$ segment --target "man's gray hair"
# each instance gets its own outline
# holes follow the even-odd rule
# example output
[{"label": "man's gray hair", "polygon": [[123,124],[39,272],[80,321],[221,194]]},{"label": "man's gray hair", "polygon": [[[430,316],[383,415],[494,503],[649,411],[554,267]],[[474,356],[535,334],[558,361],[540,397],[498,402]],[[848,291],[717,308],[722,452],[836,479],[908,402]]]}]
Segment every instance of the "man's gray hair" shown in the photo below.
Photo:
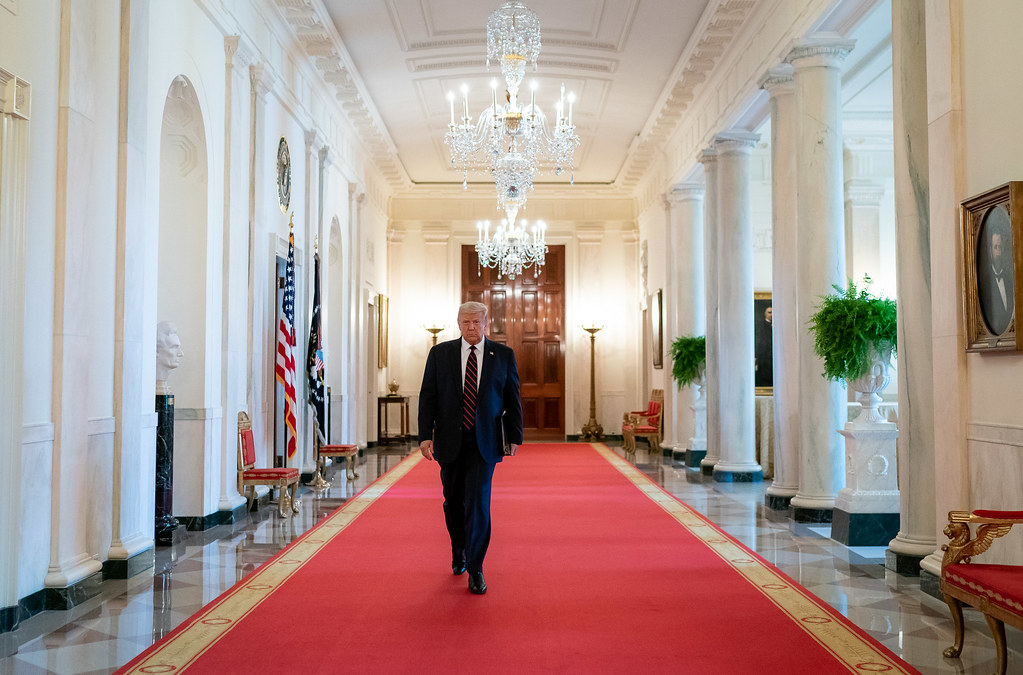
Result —
[{"label": "man's gray hair", "polygon": [[471,301],[464,303],[459,307],[457,315],[459,317],[470,314],[483,314],[483,320],[486,321],[488,317],[488,309],[485,304],[478,302]]}]

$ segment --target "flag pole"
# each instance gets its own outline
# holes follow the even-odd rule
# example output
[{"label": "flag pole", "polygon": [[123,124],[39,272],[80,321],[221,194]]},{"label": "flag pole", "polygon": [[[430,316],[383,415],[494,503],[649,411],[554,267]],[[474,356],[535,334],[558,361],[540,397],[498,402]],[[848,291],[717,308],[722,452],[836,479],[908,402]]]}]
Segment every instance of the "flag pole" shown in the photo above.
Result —
[{"label": "flag pole", "polygon": [[292,211],[289,220],[288,250],[285,277],[285,290],[282,303],[280,320],[278,324],[277,355],[275,371],[277,380],[284,389],[284,416],[286,444],[284,462],[284,467],[297,453],[297,428],[295,415],[297,404],[295,390],[296,371],[294,353],[296,331],[294,309],[296,290],[294,252],[294,212]]},{"label": "flag pole", "polygon": [[322,360],[319,353],[320,346],[319,325],[319,275],[318,234],[314,238],[314,279],[313,308],[311,313],[309,339],[306,366],[308,392],[307,403],[312,410],[312,444],[315,469],[315,475],[307,485],[317,490],[323,490],[331,487],[331,482],[325,480],[325,459],[320,456],[320,446],[326,440],[321,430],[322,422],[319,418],[317,397],[322,398],[322,394],[318,388],[322,386],[319,376],[322,370]]},{"label": "flag pole", "polygon": [[322,350],[320,292],[320,271],[317,235],[314,239],[314,258],[312,306],[309,329],[305,367],[307,382],[307,403],[312,410],[312,442],[313,456],[316,469],[314,478],[307,485],[317,490],[329,488],[332,484],[324,479],[325,459],[320,453],[321,447],[326,441],[326,430],[324,424],[324,366]]}]

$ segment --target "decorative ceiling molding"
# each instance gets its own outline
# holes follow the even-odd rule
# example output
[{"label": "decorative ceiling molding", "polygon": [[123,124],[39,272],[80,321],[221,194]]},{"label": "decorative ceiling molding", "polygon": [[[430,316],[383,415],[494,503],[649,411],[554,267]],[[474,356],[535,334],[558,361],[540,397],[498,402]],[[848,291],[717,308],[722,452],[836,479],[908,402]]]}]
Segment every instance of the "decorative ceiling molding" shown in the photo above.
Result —
[{"label": "decorative ceiling molding", "polygon": [[[463,71],[472,69],[485,70],[487,61],[481,56],[468,56],[463,58],[438,60],[420,59],[411,59],[407,61],[410,72],[420,73],[443,70],[450,70]],[[618,62],[614,60],[583,60],[567,58],[559,58],[555,59],[540,57],[538,61],[538,67],[553,70],[559,69],[565,71],[585,71],[608,74],[612,74],[618,69]]]},{"label": "decorative ceiling molding", "polygon": [[396,190],[406,189],[410,183],[398,156],[396,148],[364,88],[333,24],[328,18],[320,0],[273,0],[284,19],[327,85],[333,88],[340,108],[355,129],[369,156],[385,180]]},{"label": "decorative ceiling molding", "polygon": [[665,87],[668,93],[656,115],[651,118],[635,144],[616,182],[628,190],[634,190],[647,175],[653,161],[675,131],[711,73],[720,63],[741,28],[755,8],[756,0],[721,0],[715,4],[709,5],[692,42],[693,47],[685,51],[675,70],[679,75]]}]

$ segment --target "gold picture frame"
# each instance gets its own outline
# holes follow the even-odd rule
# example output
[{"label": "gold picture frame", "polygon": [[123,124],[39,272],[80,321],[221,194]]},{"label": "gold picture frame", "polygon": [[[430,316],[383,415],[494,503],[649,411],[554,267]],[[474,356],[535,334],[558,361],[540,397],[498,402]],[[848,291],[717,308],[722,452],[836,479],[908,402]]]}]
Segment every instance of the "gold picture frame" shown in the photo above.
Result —
[{"label": "gold picture frame", "polygon": [[968,352],[1023,351],[1023,335],[1016,326],[1023,289],[1018,271],[1023,269],[1023,181],[1011,181],[965,200],[960,205],[960,230],[963,255],[964,315]]},{"label": "gold picture frame", "polygon": [[388,367],[388,318],[389,304],[388,297],[383,294],[378,294],[377,302],[378,338],[378,368],[381,369]]},{"label": "gold picture frame", "polygon": [[663,369],[664,340],[663,336],[664,332],[663,289],[658,289],[651,297],[650,311],[651,313],[651,326],[653,366],[654,369]]},{"label": "gold picture frame", "polygon": [[772,321],[773,317],[772,302],[772,291],[755,291],[754,296],[754,314],[753,318],[755,370],[754,375],[755,395],[773,395],[773,334]]}]

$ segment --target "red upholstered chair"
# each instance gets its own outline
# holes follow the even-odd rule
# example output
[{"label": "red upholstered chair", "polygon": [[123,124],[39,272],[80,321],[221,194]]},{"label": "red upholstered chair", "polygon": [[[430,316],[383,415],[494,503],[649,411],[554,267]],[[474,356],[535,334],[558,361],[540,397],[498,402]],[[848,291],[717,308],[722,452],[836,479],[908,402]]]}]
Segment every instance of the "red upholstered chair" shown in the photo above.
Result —
[{"label": "red upholstered chair", "polygon": [[646,410],[624,412],[622,429],[623,435],[623,446],[626,452],[634,453],[636,449],[635,436],[641,436],[646,438],[652,447],[659,446],[662,430],[662,412],[664,396],[663,389],[653,389]]},{"label": "red upholstered chair", "polygon": [[[1005,675],[1007,668],[1007,659],[1004,623],[1023,629],[1023,561],[1019,564],[977,564],[972,560],[988,550],[995,539],[1006,535],[1014,524],[1023,523],[1023,511],[1005,511],[977,510],[972,512],[954,511],[949,512],[949,522],[944,531],[951,541],[942,547],[945,552],[942,563],[940,589],[951,611],[954,627],[954,644],[943,651],[945,657],[954,658],[960,656],[964,640],[963,603],[967,603],[983,613],[993,636],[998,656],[997,674]],[[977,524],[976,537],[971,537],[970,524]]]},{"label": "red upholstered chair", "polygon": [[299,470],[295,468],[255,468],[255,452],[251,421],[247,414],[242,410],[238,415],[238,492],[246,496],[249,511],[255,498],[255,486],[264,485],[279,488],[278,502],[279,514],[283,517],[287,516],[289,508],[292,513],[298,513],[296,494],[299,478]]}]

